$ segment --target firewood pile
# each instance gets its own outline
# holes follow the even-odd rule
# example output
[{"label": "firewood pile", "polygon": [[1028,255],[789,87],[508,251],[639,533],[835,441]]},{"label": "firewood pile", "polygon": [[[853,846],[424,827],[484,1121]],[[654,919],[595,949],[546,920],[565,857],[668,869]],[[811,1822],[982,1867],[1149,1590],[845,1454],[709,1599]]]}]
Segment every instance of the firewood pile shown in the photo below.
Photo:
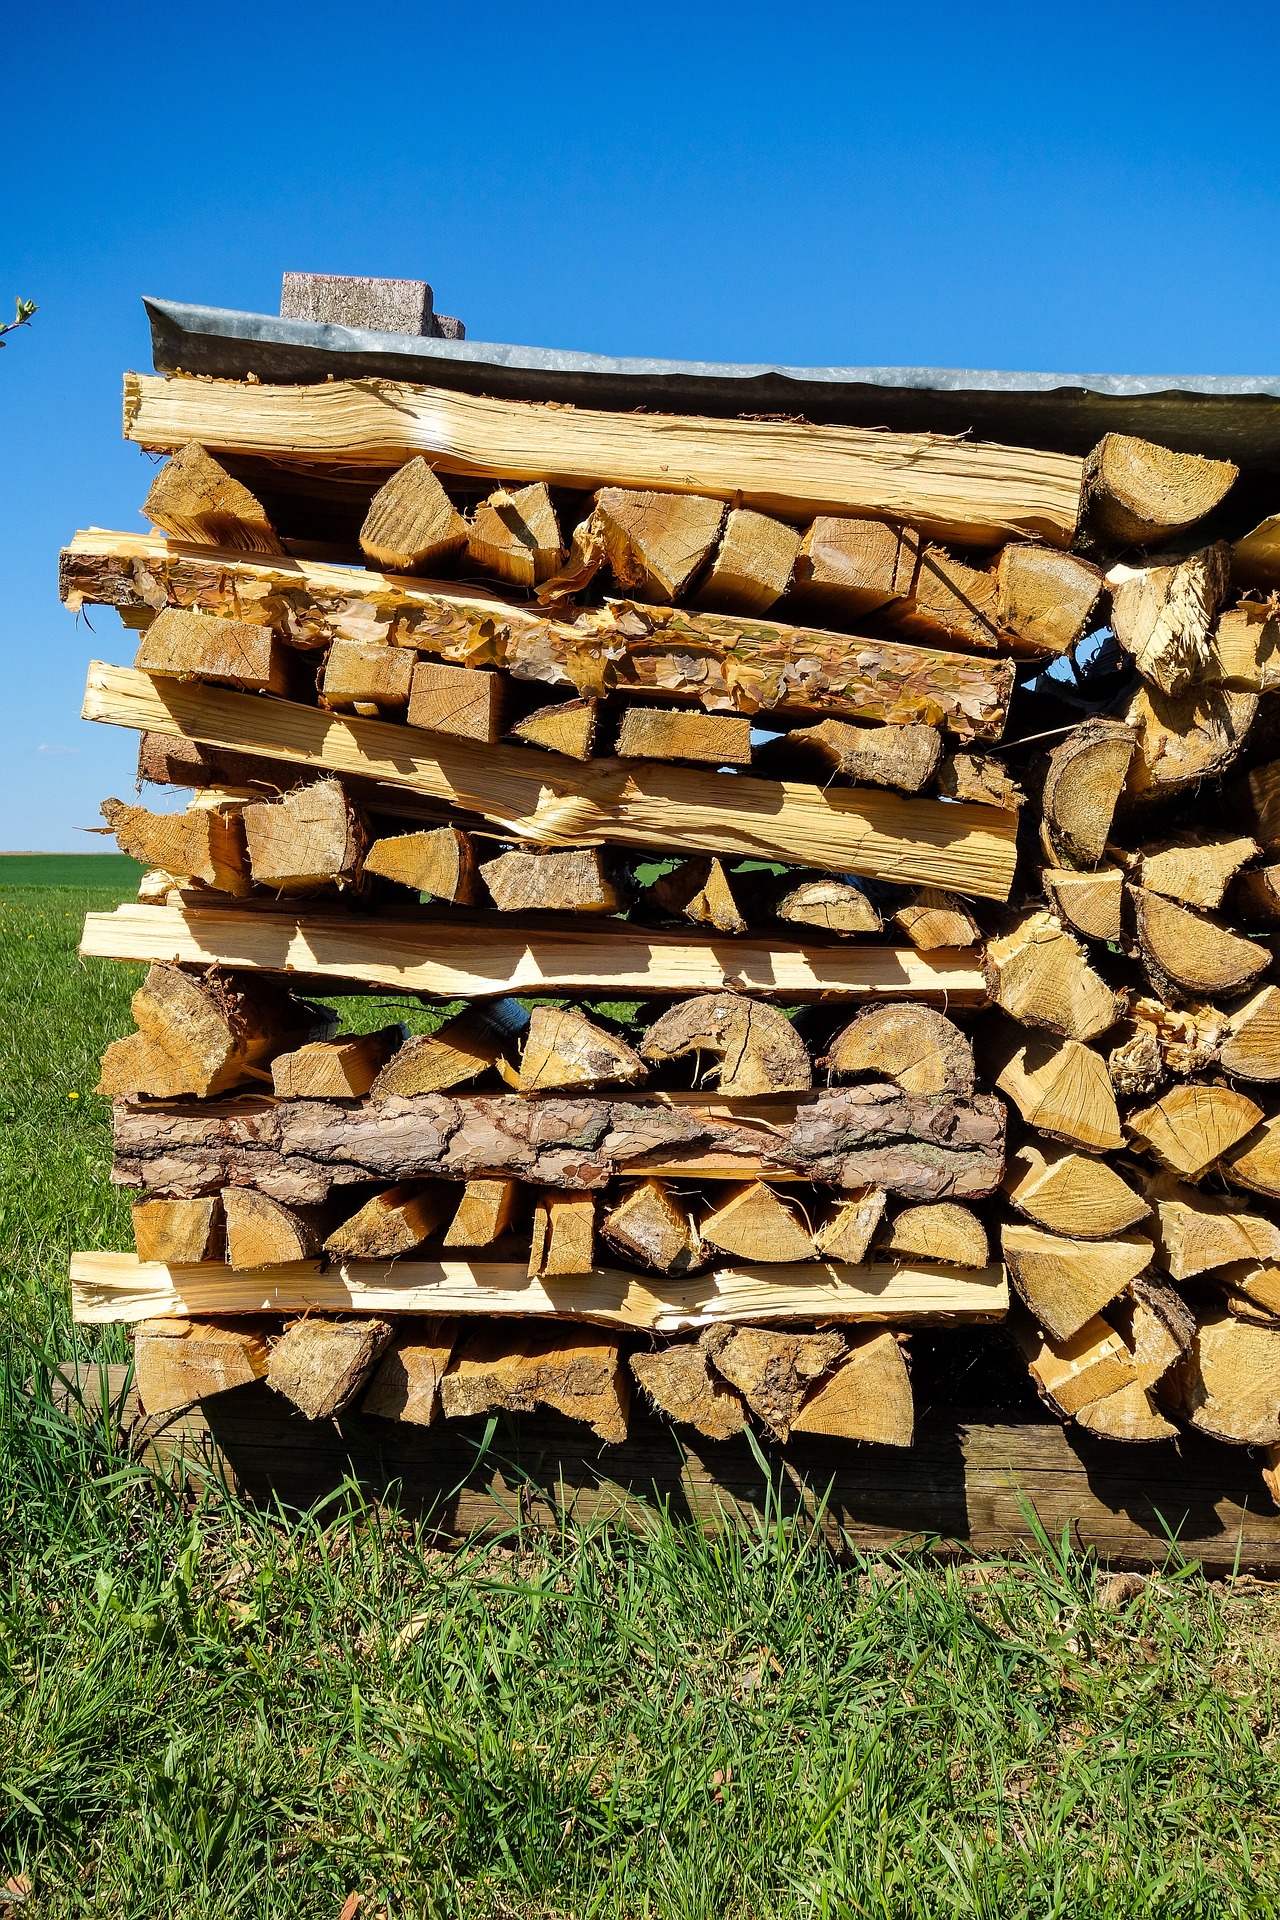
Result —
[{"label": "firewood pile", "polygon": [[[360,379],[304,386],[127,375],[126,436],[164,459],[142,508],[154,532],[80,532],[61,557],[67,606],[114,605],[137,644],[132,665],[90,667],[85,715],[139,731],[139,795],[103,803],[108,830],[147,870],[137,903],[87,919],[84,952],[150,965],[99,1087],[115,1101],[116,1180],[134,1191],[135,1255],[77,1254],[71,1275],[77,1320],[133,1322],[140,1401],[160,1413],[259,1377],[316,1420],[347,1409],[414,1423],[549,1407],[618,1442],[634,1395],[712,1439],[744,1428],[911,1445],[911,1329],[975,1321],[1018,1349],[1042,1397],[1062,1418],[1116,1442],[1171,1441],[1185,1425],[1236,1444],[1280,1448],[1280,1002],[1270,943],[1280,918],[1280,525],[1234,503],[1231,463],[1110,433],[1089,456],[802,422],[603,412]],[[383,1023],[343,1032],[321,999],[371,994]]]}]

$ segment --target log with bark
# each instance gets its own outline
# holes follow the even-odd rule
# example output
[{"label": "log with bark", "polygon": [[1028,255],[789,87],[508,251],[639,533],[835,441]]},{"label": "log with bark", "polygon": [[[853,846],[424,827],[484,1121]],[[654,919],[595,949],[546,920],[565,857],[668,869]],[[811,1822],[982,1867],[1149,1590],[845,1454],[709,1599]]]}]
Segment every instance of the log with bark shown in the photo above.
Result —
[{"label": "log with bark", "polygon": [[91,531],[78,535],[62,556],[62,594],[73,611],[88,603],[115,604],[128,619],[170,606],[249,618],[269,632],[274,627],[289,647],[319,650],[339,639],[382,639],[463,665],[501,667],[519,679],[570,686],[587,698],[614,690],[664,695],[716,709],[804,715],[816,712],[873,721],[941,725],[959,737],[1000,738],[1013,685],[1014,664],[881,639],[871,640],[742,615],[606,604],[565,620],[476,591],[290,557],[266,564],[228,550],[217,555],[148,536]]},{"label": "log with bark", "polygon": [[212,972],[202,979],[179,967],[156,961],[131,999],[131,1009],[138,1031],[110,1043],[103,1057],[97,1091],[104,1094],[143,1094],[158,1098],[213,1095],[265,1076],[272,1058],[332,1032],[336,1019],[328,1010],[312,1006],[270,980],[240,974],[233,979]]}]

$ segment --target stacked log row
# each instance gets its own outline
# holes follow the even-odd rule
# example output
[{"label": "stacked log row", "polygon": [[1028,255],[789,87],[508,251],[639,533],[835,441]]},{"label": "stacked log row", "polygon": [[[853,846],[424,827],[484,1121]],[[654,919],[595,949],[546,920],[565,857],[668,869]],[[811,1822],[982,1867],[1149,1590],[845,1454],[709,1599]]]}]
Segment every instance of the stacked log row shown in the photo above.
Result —
[{"label": "stacked log row", "polygon": [[[548,1406],[620,1440],[632,1390],[708,1437],[761,1429],[910,1444],[909,1331],[921,1323],[998,1321],[1058,1414],[1112,1440],[1169,1440],[1184,1423],[1236,1443],[1280,1447],[1280,1112],[1280,1000],[1269,943],[1280,920],[1280,741],[1275,740],[1280,534],[1232,520],[1230,464],[1110,434],[1089,458],[837,428],[597,414],[389,386],[297,388],[128,376],[126,433],[168,458],[144,505],[154,533],[80,533],[62,556],[67,605],[113,604],[138,640],[132,667],[92,665],[85,715],[139,730],[139,795],[105,802],[107,829],[147,869],[138,904],[87,920],[84,952],[151,964],[100,1081],[116,1102],[116,1180],[135,1191],[136,1256],[79,1254],[72,1272],[77,1317],[134,1321],[140,1399],[155,1413],[259,1377],[318,1419],[348,1408],[415,1422]],[[381,1029],[342,1032],[321,1000],[363,989],[390,1003]],[[1079,690],[1108,646],[1120,663],[1089,710]]]}]

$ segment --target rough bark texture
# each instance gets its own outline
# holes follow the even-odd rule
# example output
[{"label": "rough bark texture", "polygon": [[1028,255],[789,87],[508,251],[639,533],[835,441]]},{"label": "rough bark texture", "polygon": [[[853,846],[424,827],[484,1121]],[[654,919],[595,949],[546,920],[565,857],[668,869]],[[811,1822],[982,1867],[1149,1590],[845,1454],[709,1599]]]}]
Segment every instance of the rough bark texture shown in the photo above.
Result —
[{"label": "rough bark texture", "polygon": [[948,1095],[910,1095],[893,1085],[867,1084],[827,1093],[800,1111],[786,1141],[777,1143],[773,1154],[820,1183],[840,1187],[879,1186],[906,1199],[979,1198],[994,1191],[1004,1174],[1004,1108],[995,1096],[979,1094],[967,1101]]}]

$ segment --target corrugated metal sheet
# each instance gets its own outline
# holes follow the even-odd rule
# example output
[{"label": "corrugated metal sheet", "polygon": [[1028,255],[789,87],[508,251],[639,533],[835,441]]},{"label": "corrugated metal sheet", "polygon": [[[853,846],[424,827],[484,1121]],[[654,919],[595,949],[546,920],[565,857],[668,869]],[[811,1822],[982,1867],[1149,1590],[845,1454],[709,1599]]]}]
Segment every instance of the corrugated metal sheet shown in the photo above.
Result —
[{"label": "corrugated metal sheet", "polygon": [[1235,377],[1036,373],[928,368],[792,367],[617,358],[565,350],[386,334],[147,298],[155,367],[236,379],[252,373],[268,383],[319,382],[330,376],[390,378],[516,399],[556,400],[608,410],[684,411],[720,415],[784,413],[824,423],[963,434],[1006,443],[1085,453],[1107,431],[1131,432],[1175,448],[1229,458],[1258,481],[1280,475],[1280,376]]}]

